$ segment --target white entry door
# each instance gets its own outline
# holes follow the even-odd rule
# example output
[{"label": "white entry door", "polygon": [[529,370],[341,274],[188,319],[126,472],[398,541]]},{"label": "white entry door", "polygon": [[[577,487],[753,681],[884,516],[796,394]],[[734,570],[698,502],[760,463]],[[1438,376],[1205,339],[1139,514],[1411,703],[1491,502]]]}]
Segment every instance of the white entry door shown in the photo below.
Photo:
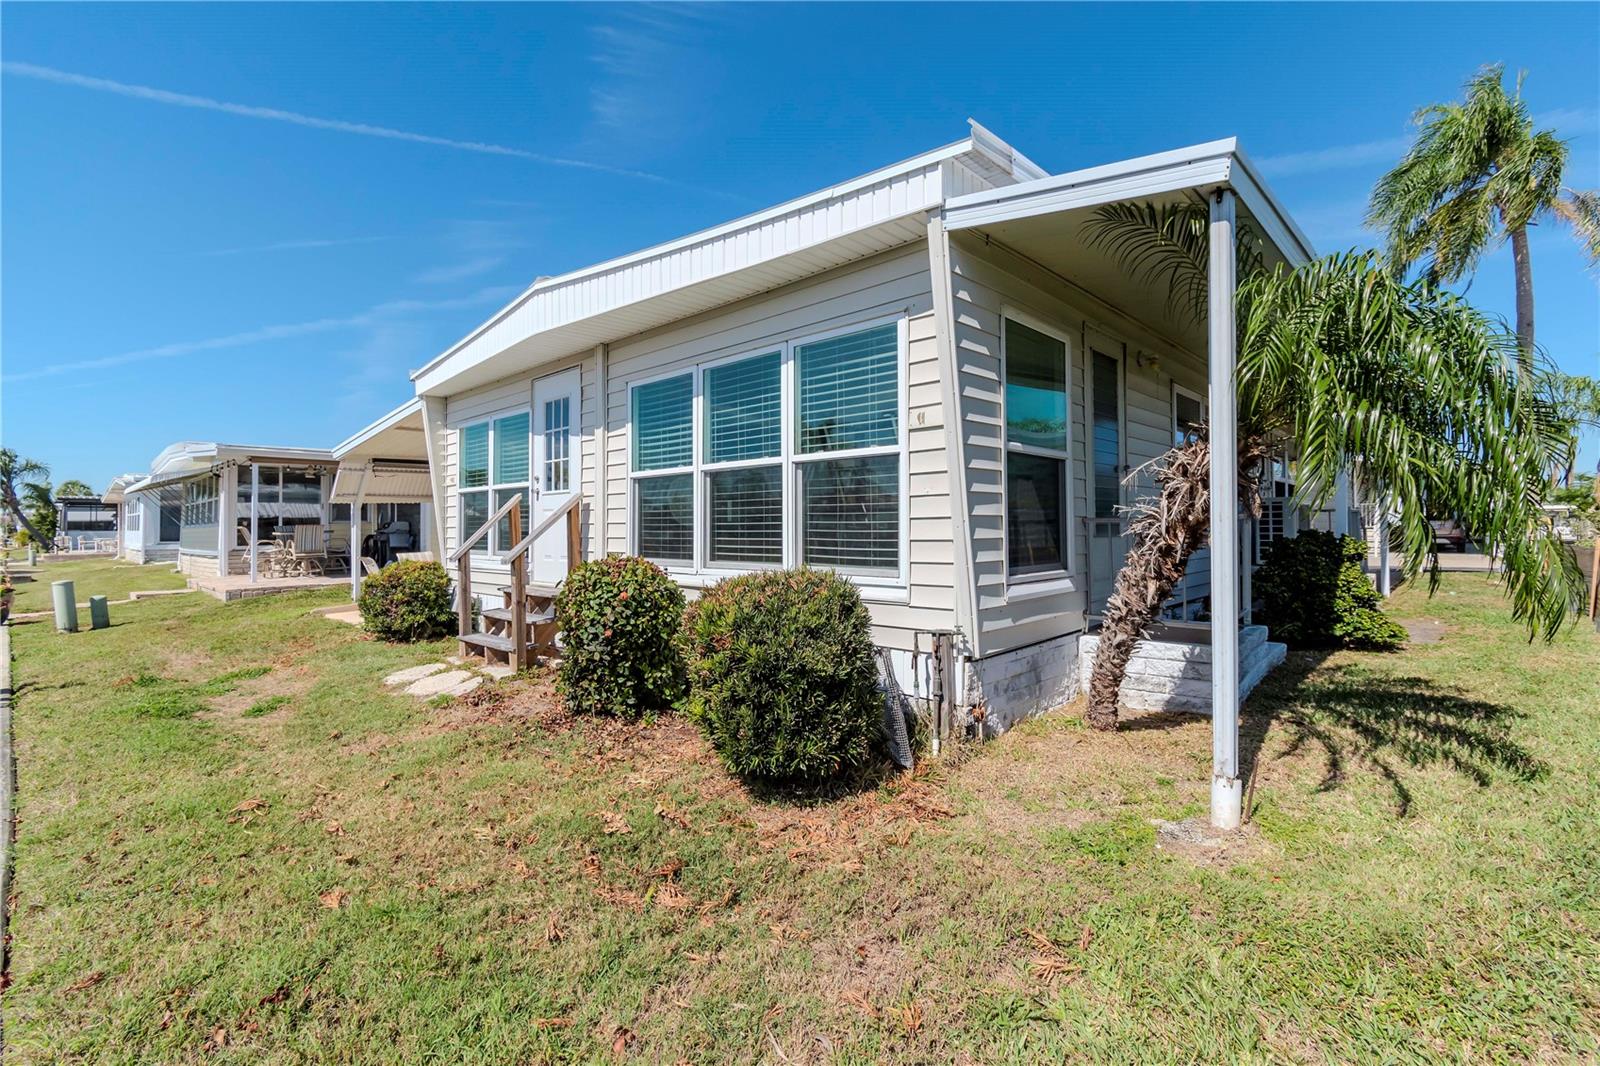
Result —
[{"label": "white entry door", "polygon": [[[533,454],[531,523],[534,528],[558,510],[580,490],[580,468],[577,450],[577,434],[580,405],[581,371],[575,368],[534,381],[533,386]],[[532,551],[531,580],[541,584],[554,584],[564,577],[568,569],[566,522],[561,521],[539,538]]]}]

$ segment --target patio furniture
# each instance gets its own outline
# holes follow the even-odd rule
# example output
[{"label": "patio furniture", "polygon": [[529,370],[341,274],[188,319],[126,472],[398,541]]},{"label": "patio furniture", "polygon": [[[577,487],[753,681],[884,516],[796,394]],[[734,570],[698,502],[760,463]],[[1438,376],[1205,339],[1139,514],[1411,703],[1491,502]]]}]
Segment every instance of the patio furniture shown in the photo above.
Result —
[{"label": "patio furniture", "polygon": [[327,557],[323,531],[319,526],[309,525],[298,525],[293,528],[293,534],[290,546],[294,570],[301,576],[321,575],[325,573],[325,565]]}]

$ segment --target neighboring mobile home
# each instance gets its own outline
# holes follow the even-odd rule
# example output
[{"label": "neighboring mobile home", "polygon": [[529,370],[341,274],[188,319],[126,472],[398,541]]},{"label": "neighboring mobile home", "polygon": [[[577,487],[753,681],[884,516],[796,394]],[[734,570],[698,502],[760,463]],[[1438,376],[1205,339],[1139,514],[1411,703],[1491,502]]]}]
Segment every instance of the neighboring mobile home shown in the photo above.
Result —
[{"label": "neighboring mobile home", "polygon": [[127,557],[139,562],[175,561],[181,573],[203,577],[252,573],[253,544],[259,545],[273,530],[313,524],[323,529],[331,525],[330,492],[336,464],[330,451],[322,449],[256,446],[187,441],[168,446],[154,461],[149,475],[123,488],[124,500],[137,500],[139,513],[138,547],[127,545]]},{"label": "neighboring mobile home", "polygon": [[[513,495],[523,495],[525,531],[579,497],[585,556],[630,552],[656,561],[690,591],[749,569],[801,565],[833,568],[857,584],[903,689],[926,695],[934,637],[954,634],[956,693],[992,729],[1068,701],[1079,689],[1079,639],[1095,624],[1125,550],[1120,509],[1145,487],[1135,473],[1208,412],[1208,330],[1170,312],[1166,291],[1153,291],[1084,239],[1083,223],[1100,204],[1185,198],[1215,204],[1216,232],[1230,239],[1235,209],[1266,237],[1269,261],[1304,262],[1311,248],[1231,139],[1053,177],[975,123],[967,139],[680,240],[537,283],[414,375],[446,556]],[[1247,579],[1250,552],[1217,568],[1200,558],[1171,614],[1202,619],[1218,589]],[[474,590],[505,585],[505,528],[494,531],[471,552]],[[556,527],[534,553],[533,580],[553,583],[567,568],[564,532]],[[1247,646],[1245,689],[1271,662]],[[1226,530],[1230,553],[1249,539]]]},{"label": "neighboring mobile home", "polygon": [[103,541],[115,541],[118,529],[118,509],[95,496],[57,496],[54,501],[57,521],[56,528],[57,541],[70,550],[92,550]]},{"label": "neighboring mobile home", "polygon": [[[339,465],[332,495],[334,526],[348,525],[348,543],[358,546],[358,558],[370,559],[377,566],[385,565],[403,553],[433,554],[443,538],[433,501],[434,492],[420,399],[411,399],[334,447],[331,454]],[[358,594],[364,569],[359,563],[351,568],[352,595]]]}]

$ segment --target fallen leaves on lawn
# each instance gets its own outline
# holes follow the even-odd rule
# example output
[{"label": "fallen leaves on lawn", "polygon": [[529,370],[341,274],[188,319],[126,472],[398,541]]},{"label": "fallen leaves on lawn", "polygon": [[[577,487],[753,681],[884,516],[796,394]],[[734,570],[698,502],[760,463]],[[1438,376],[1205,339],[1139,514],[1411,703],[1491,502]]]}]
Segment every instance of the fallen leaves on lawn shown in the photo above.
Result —
[{"label": "fallen leaves on lawn", "polygon": [[881,1011],[873,1005],[864,993],[851,990],[841,994],[841,1000],[845,1003],[858,1009],[861,1013],[870,1018],[877,1019],[881,1017]]},{"label": "fallen leaves on lawn", "polygon": [[220,1050],[228,1045],[228,1034],[225,1028],[218,1025],[210,1034],[206,1042],[206,1046],[208,1050]]},{"label": "fallen leaves on lawn", "polygon": [[270,804],[262,798],[247,798],[234,807],[229,813],[226,820],[230,823],[237,823],[248,820],[251,815],[256,812],[263,812],[270,809]]},{"label": "fallen leaves on lawn", "polygon": [[604,833],[608,835],[625,834],[631,832],[631,827],[624,816],[614,811],[595,812],[602,821]]},{"label": "fallen leaves on lawn", "polygon": [[675,857],[650,871],[651,876],[667,880],[675,880],[684,867],[684,862],[680,859]]},{"label": "fallen leaves on lawn", "polygon": [[345,829],[340,821],[333,819],[328,819],[323,825],[324,832],[332,836],[341,836],[345,835]]},{"label": "fallen leaves on lawn", "polygon": [[83,991],[101,982],[105,976],[105,971],[93,971],[67,987],[65,991],[69,993]]},{"label": "fallen leaves on lawn", "polygon": [[654,899],[657,904],[669,910],[680,910],[685,909],[693,905],[693,901],[674,884],[669,881],[661,885],[654,893]]},{"label": "fallen leaves on lawn", "polygon": [[634,1033],[625,1027],[617,1027],[612,1044],[613,1053],[620,1056],[625,1053],[628,1047],[636,1038]]},{"label": "fallen leaves on lawn", "polygon": [[919,1032],[922,1027],[924,1018],[923,1010],[917,1002],[913,1001],[900,1009],[900,1020],[908,1035],[914,1035]]},{"label": "fallen leaves on lawn", "polygon": [[541,1030],[568,1029],[572,1024],[571,1019],[566,1017],[548,1017],[534,1019],[534,1028]]},{"label": "fallen leaves on lawn", "polygon": [[563,934],[559,928],[556,917],[552,914],[547,921],[545,932],[545,941],[552,944],[560,942],[563,938]]},{"label": "fallen leaves on lawn", "polygon": [[319,899],[323,908],[338,910],[345,904],[349,897],[348,891],[342,888],[335,888],[319,895]]},{"label": "fallen leaves on lawn", "polygon": [[654,810],[655,815],[660,818],[687,830],[691,827],[690,820],[680,812],[663,804],[657,804]]},{"label": "fallen leaves on lawn", "polygon": [[1095,935],[1090,925],[1086,923],[1082,925],[1078,942],[1078,948],[1080,952],[1086,952]]}]

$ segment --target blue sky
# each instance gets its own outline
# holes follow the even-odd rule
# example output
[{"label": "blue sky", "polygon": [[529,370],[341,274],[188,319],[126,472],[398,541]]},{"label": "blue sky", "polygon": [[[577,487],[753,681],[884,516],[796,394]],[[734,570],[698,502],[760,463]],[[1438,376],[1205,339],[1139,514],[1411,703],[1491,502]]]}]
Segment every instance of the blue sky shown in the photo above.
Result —
[{"label": "blue sky", "polygon": [[[0,382],[3,443],[99,487],[179,438],[328,447],[409,396],[408,371],[426,362],[529,282],[698,229],[962,137],[971,115],[1054,172],[1236,134],[1321,251],[1369,242],[1359,223],[1370,184],[1402,151],[1413,110],[1452,97],[1480,63],[1527,69],[1530,104],[1572,141],[1572,184],[1600,187],[1600,5],[937,6],[59,5],[6,4],[0,82]],[[1570,371],[1600,375],[1600,294],[1568,233],[1547,225],[1532,237],[1540,342]],[[1513,304],[1508,252],[1488,260],[1469,289],[1479,307],[1509,316]],[[1593,468],[1600,446],[1589,440],[1582,465]]]}]

